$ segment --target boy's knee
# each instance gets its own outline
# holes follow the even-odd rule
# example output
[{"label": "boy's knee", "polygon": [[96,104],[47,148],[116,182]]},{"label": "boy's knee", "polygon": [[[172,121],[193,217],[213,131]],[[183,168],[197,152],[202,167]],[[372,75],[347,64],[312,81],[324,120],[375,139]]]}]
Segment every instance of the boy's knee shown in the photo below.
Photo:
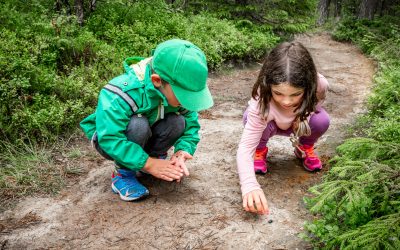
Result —
[{"label": "boy's knee", "polygon": [[152,126],[152,136],[149,140],[145,147],[145,151],[149,153],[150,156],[159,156],[164,155],[173,144],[181,137],[184,132],[185,126],[185,120],[182,115],[178,115],[174,113],[169,113],[165,115],[164,119],[160,120]]},{"label": "boy's knee", "polygon": [[149,124],[148,119],[144,116],[133,115],[128,125],[125,133],[129,141],[132,141],[142,146],[143,147],[148,139],[149,138],[150,138],[152,133]]},{"label": "boy's knee", "polygon": [[160,124],[156,127],[154,132],[157,131],[156,133],[162,136],[167,136],[173,138],[177,138],[181,136],[185,130],[185,128],[186,124],[185,119],[182,115],[178,115],[174,113],[170,113],[165,116],[164,120],[160,122]]},{"label": "boy's knee", "polygon": [[184,116],[173,113],[171,113],[167,115],[165,119],[166,119],[166,123],[171,129],[171,136],[174,137],[179,137],[184,132],[185,126],[185,121]]}]

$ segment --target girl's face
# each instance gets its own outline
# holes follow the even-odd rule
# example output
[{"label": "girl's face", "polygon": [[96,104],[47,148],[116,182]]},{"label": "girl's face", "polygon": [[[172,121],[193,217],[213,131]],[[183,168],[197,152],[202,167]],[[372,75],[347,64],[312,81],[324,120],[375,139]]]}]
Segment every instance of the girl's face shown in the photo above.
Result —
[{"label": "girl's face", "polygon": [[304,92],[304,89],[291,86],[289,83],[285,82],[277,85],[271,85],[272,98],[281,108],[286,110],[290,110],[296,107],[301,103]]}]

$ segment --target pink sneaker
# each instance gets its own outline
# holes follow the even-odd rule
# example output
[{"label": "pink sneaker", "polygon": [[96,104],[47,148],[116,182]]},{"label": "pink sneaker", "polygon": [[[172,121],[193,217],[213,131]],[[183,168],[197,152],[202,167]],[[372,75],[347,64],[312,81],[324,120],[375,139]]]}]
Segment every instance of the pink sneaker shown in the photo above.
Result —
[{"label": "pink sneaker", "polygon": [[320,160],[314,151],[314,145],[298,145],[300,146],[296,147],[294,152],[297,158],[302,159],[303,161],[303,167],[307,170],[311,172],[322,169],[322,164]]},{"label": "pink sneaker", "polygon": [[254,169],[256,174],[263,174],[267,173],[267,162],[266,157],[268,152],[268,148],[267,147],[260,149],[256,149],[256,150],[254,158]]}]

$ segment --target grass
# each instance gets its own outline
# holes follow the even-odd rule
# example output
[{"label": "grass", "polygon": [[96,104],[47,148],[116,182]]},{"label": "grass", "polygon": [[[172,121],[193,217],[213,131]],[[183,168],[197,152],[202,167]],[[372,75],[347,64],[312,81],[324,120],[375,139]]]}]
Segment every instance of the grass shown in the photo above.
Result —
[{"label": "grass", "polygon": [[69,146],[70,140],[62,141],[52,145],[40,143],[40,144],[30,141],[23,143],[21,142],[17,144],[9,142],[2,142],[0,154],[0,199],[3,201],[0,210],[2,210],[7,206],[20,198],[35,194],[35,195],[48,194],[57,194],[67,183],[72,178],[87,172],[82,162],[85,157],[94,158],[88,155],[77,146]]}]

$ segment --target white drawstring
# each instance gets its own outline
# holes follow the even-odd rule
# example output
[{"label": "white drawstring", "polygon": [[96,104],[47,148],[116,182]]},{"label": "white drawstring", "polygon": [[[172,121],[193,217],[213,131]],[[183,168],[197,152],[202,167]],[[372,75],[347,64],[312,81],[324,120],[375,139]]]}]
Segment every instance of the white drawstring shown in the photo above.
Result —
[{"label": "white drawstring", "polygon": [[160,119],[164,119],[164,106],[161,102],[160,106],[161,104],[161,110]]}]

